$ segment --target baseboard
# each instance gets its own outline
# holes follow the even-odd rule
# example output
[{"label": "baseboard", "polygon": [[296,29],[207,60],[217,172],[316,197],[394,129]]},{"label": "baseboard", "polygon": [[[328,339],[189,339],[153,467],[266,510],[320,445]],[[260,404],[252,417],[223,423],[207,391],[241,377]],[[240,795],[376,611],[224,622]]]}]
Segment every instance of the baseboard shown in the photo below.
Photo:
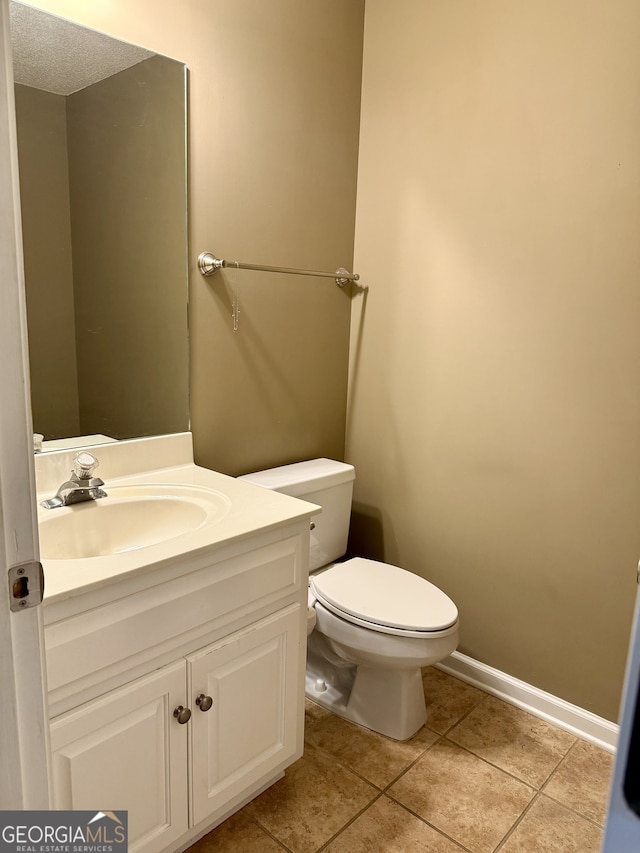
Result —
[{"label": "baseboard", "polygon": [[477,661],[459,652],[455,652],[436,667],[509,703],[514,705],[610,752],[615,752],[619,729],[619,726],[594,714],[491,667]]}]

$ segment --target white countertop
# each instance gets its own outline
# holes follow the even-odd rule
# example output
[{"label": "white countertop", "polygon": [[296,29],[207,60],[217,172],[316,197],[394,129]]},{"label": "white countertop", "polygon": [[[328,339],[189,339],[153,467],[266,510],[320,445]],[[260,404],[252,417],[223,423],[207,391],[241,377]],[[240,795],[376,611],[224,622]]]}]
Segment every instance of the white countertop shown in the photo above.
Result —
[{"label": "white countertop", "polygon": [[[213,490],[227,499],[228,509],[220,519],[192,531],[156,544],[111,555],[67,560],[42,558],[45,577],[44,605],[106,585],[110,585],[136,572],[147,572],[173,561],[198,555],[253,534],[266,531],[296,520],[308,518],[321,511],[320,507],[195,465],[186,460],[188,453],[177,454],[182,464],[148,470],[139,470],[123,476],[109,477],[109,468],[120,473],[123,466],[120,458],[117,464],[111,464],[115,458],[103,459],[107,446],[112,454],[117,451],[117,443],[95,449],[101,460],[100,475],[105,483],[104,488],[109,495],[109,489],[132,484],[170,484],[190,486]],[[38,499],[49,498],[68,475],[69,461],[74,454],[66,451],[61,459],[49,458],[36,473],[39,490]],[[121,443],[127,446],[124,452],[136,455],[136,468],[145,467],[137,441]],[[49,513],[74,511],[74,507],[59,509],[46,509],[38,505],[38,518],[49,517]],[[152,448],[154,459],[158,458],[158,448],[156,444]],[[51,489],[51,482],[57,482],[56,488]],[[173,454],[163,453],[165,459]],[[155,441],[144,438],[143,442]]]}]

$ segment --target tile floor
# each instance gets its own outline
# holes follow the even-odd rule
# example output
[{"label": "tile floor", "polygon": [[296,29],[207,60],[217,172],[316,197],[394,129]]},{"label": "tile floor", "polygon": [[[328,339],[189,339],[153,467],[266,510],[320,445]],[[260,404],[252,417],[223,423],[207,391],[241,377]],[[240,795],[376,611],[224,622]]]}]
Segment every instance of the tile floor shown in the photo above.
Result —
[{"label": "tile floor", "polygon": [[599,851],[613,756],[436,669],[428,667],[423,674],[428,707],[428,724],[406,743],[396,743],[332,715],[307,701],[305,754],[281,780],[189,849],[189,853],[406,853],[584,853]]}]

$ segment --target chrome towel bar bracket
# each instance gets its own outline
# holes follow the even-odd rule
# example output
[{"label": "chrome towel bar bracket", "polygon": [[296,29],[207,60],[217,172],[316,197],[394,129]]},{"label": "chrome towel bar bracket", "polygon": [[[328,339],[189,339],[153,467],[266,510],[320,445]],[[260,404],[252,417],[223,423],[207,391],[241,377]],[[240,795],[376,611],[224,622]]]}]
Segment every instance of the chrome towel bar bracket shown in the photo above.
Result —
[{"label": "chrome towel bar bracket", "polygon": [[280,267],[244,263],[217,258],[211,252],[202,252],[198,258],[198,267],[203,276],[210,276],[225,268],[251,270],[300,275],[333,278],[340,287],[350,282],[355,282],[359,281],[359,275],[352,273],[341,267],[334,272],[328,272]]}]

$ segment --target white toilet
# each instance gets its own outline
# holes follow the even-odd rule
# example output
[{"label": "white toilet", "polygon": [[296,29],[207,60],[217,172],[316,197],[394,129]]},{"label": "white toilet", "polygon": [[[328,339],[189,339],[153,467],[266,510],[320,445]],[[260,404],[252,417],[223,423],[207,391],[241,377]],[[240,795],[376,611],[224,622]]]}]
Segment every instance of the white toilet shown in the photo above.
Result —
[{"label": "white toilet", "polygon": [[455,604],[438,588],[421,577],[392,565],[358,557],[336,564],[346,551],[355,473],[353,466],[327,459],[315,459],[245,475],[241,479],[320,505],[324,511],[313,520],[311,535],[306,695],[315,702],[341,716],[397,740],[407,740],[427,721],[421,673],[421,667],[441,661],[456,649],[458,640],[458,613]]}]

